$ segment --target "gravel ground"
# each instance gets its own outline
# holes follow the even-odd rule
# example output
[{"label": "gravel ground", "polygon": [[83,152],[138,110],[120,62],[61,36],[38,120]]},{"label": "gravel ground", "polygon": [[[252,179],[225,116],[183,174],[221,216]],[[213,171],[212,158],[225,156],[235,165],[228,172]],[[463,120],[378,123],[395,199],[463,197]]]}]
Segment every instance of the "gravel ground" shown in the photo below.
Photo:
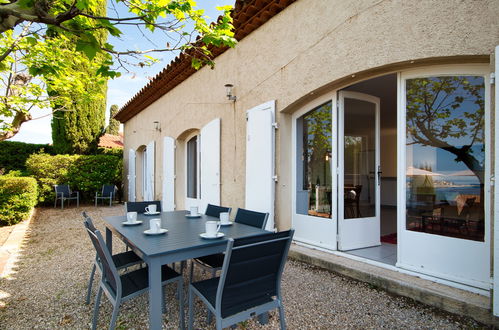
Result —
[{"label": "gravel ground", "polygon": [[[0,279],[0,329],[55,329],[88,329],[91,323],[92,305],[84,305],[87,282],[95,253],[84,230],[80,212],[86,209],[93,218],[98,228],[104,229],[101,216],[118,215],[123,212],[123,206],[97,208],[89,206],[62,210],[49,208],[41,209],[31,223],[27,243],[24,247],[15,273],[8,278]],[[458,317],[419,304],[407,299],[390,295],[369,286],[299,262],[288,261],[283,278],[283,292],[287,326],[291,329],[374,328],[449,329],[482,327],[470,319]],[[118,329],[146,329],[148,322],[148,309],[147,294],[123,304],[118,319]],[[178,327],[178,303],[172,298],[164,318],[163,328],[174,329]],[[277,312],[271,312],[269,324],[261,326],[254,319],[240,324],[238,329],[277,329],[279,324]],[[106,328],[110,320],[111,305],[104,296],[99,319],[99,328]],[[206,324],[206,311],[197,300],[195,328],[214,328],[214,324]],[[168,298],[174,296],[174,286],[170,285],[167,291]],[[116,239],[114,246],[117,251],[124,248]],[[197,272],[195,279],[205,276]]]}]

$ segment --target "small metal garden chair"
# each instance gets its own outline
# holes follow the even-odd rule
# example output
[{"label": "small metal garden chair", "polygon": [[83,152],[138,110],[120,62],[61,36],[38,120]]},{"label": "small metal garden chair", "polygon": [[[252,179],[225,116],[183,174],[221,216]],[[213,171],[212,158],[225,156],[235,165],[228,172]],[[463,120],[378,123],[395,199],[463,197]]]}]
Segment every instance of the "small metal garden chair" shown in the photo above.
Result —
[{"label": "small metal garden chair", "polygon": [[79,207],[79,192],[77,191],[71,191],[70,187],[66,184],[61,184],[63,185],[55,185],[55,195],[54,208],[55,208],[57,204],[57,200],[61,200],[61,209],[65,208],[64,207],[64,201],[68,199],[68,206],[71,199],[76,199],[77,203],[77,207]]},{"label": "small metal garden chair", "polygon": [[103,185],[101,190],[100,197],[98,192],[95,193],[95,206],[97,206],[97,203],[100,198],[102,200],[109,199],[109,206],[112,206],[112,202],[114,199],[116,195],[117,188],[115,185],[105,184],[107,185]]}]

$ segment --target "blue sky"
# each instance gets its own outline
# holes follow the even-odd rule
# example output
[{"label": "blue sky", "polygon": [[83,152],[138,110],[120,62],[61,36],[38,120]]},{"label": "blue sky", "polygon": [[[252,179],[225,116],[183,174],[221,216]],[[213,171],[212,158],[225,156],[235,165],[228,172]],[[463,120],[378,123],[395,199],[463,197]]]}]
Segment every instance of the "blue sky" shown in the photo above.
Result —
[{"label": "blue sky", "polygon": [[[120,108],[141,89],[149,81],[147,77],[153,77],[165,67],[177,54],[163,53],[154,56],[161,61],[153,66],[142,69],[136,68],[130,68],[131,72],[122,72],[122,77],[112,80],[108,82],[107,106],[107,112],[112,104],[117,104]],[[35,118],[41,118],[23,124],[19,133],[10,140],[32,143],[52,143],[51,134],[51,118],[50,111],[43,112],[39,111],[33,114]],[[136,28],[131,27],[127,29],[121,29],[124,33],[120,41],[115,38],[110,38],[110,42],[114,44],[117,50],[126,46],[129,49],[148,49],[155,48],[154,44],[160,45],[167,41],[162,33],[156,33],[149,35],[145,38]],[[213,20],[219,16],[219,12],[215,9],[217,6],[234,5],[235,0],[197,0],[198,7],[205,9],[205,15],[209,17]],[[121,17],[126,15],[122,8],[118,8]],[[111,15],[111,9],[108,9],[108,14]]]}]

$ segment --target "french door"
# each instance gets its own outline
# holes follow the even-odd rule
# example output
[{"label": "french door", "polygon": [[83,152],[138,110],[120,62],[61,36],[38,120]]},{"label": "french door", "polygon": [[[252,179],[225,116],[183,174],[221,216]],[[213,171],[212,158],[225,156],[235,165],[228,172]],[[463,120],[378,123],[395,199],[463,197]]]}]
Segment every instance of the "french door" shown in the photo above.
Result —
[{"label": "french door", "polygon": [[337,184],[336,165],[337,161],[336,120],[336,92],[323,96],[306,105],[303,109],[293,115],[293,135],[294,139],[293,156],[293,209],[292,216],[295,232],[294,239],[299,242],[330,250],[337,250],[337,207],[336,188]]},{"label": "french door", "polygon": [[340,91],[338,95],[338,117],[339,121],[338,130],[338,232],[339,239],[338,244],[339,250],[350,250],[380,245],[380,182],[381,172],[379,152],[379,121],[380,103],[379,98],[369,95],[356,92]]}]

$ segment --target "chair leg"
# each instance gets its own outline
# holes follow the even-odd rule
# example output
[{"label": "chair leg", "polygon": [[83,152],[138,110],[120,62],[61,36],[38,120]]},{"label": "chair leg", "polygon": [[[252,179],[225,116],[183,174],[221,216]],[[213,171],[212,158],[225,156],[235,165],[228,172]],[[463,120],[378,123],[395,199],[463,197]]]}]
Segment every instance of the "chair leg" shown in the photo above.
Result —
[{"label": "chair leg", "polygon": [[207,323],[210,324],[211,324],[212,319],[212,315],[211,311],[207,308]]},{"label": "chair leg", "polygon": [[54,208],[56,208],[57,200],[57,195],[54,202]]},{"label": "chair leg", "polygon": [[95,263],[94,263],[89,280],[88,285],[86,300],[86,301],[87,306],[90,302],[90,299],[92,288],[94,277],[96,269],[96,267]]},{"label": "chair leg", "polygon": [[284,309],[282,303],[282,301],[279,305],[279,310],[280,326],[281,330],[285,330],[286,329],[285,318]]},{"label": "chair leg", "polygon": [[109,329],[112,330],[116,329],[115,328],[118,314],[121,302],[121,299],[115,302],[115,304],[117,305],[113,306],[113,311],[111,320]]},{"label": "chair leg", "polygon": [[102,289],[99,284],[98,294],[97,292],[95,303],[92,326],[92,330],[95,330],[97,326],[97,320],[99,311],[100,301],[102,293]]},{"label": "chair leg", "polygon": [[191,330],[193,329],[194,317],[193,305],[194,295],[192,290],[190,286],[189,289],[189,295],[188,299],[189,311],[188,310],[189,316],[188,325],[188,329]]},{"label": "chair leg", "polygon": [[181,329],[185,329],[184,307],[183,288],[183,278],[181,277],[178,281],[177,285],[179,298],[179,302],[178,300],[179,306],[180,318],[179,320]]},{"label": "chair leg", "polygon": [[191,260],[190,266],[190,270],[189,283],[192,283],[193,275],[194,264],[194,260]]}]

